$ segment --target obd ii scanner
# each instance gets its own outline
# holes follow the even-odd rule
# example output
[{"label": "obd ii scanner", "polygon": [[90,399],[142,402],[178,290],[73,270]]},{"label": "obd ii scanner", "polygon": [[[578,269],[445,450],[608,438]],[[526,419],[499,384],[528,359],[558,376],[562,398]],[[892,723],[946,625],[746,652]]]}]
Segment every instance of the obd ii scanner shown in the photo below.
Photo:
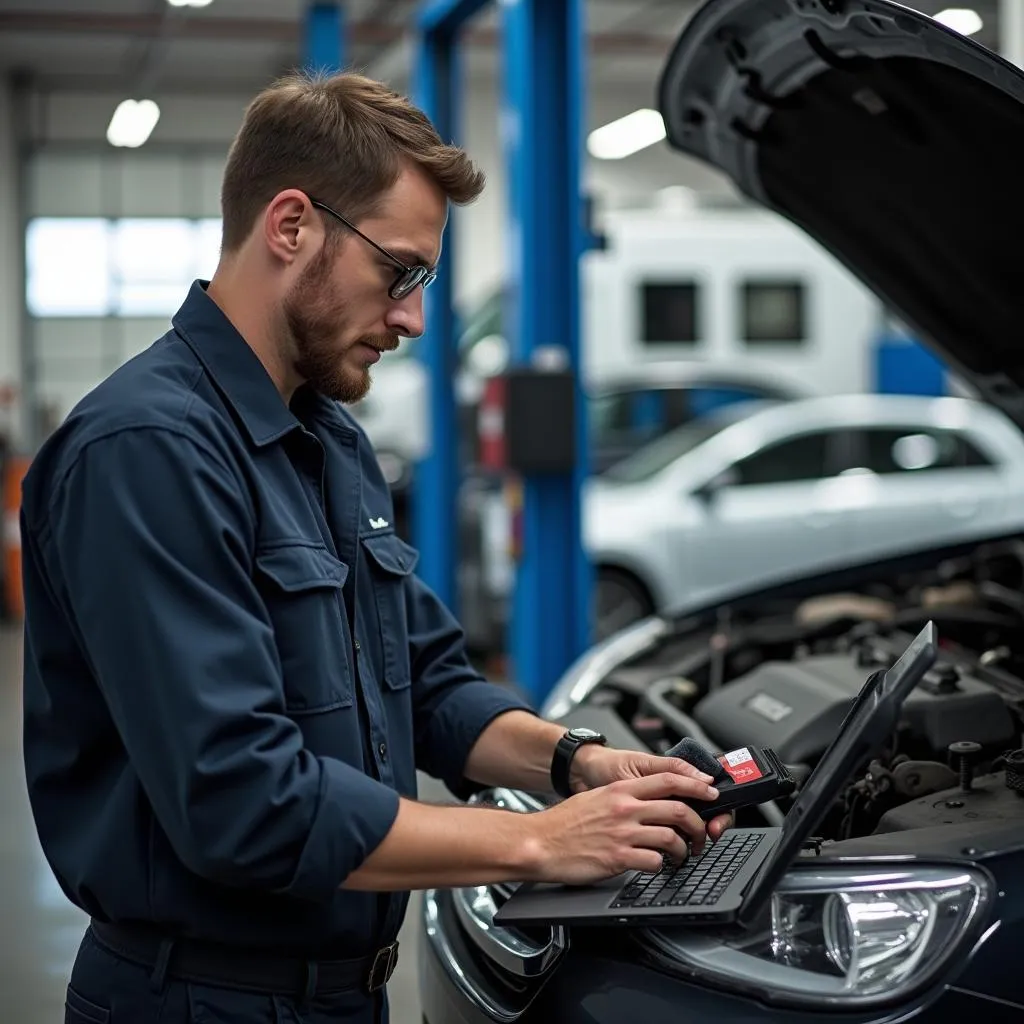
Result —
[{"label": "obd ii scanner", "polygon": [[714,777],[713,785],[719,790],[719,797],[714,801],[686,800],[706,822],[716,816],[792,794],[796,788],[796,781],[774,751],[769,747],[760,748],[748,745],[719,755],[713,754],[692,738],[686,737],[665,755],[679,757]]}]

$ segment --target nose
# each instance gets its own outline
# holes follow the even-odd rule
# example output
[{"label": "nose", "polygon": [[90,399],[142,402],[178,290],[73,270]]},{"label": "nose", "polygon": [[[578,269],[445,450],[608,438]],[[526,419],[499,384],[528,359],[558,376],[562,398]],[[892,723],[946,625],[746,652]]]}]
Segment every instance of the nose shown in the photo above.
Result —
[{"label": "nose", "polygon": [[422,287],[416,287],[410,294],[403,299],[392,302],[386,316],[386,323],[389,329],[398,335],[408,338],[419,338],[425,331],[425,322],[423,306],[423,291]]}]

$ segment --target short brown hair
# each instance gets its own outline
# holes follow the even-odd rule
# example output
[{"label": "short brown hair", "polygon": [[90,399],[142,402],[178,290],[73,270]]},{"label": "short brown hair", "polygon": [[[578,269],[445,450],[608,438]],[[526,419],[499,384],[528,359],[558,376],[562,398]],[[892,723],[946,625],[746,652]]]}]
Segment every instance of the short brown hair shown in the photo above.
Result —
[{"label": "short brown hair", "polygon": [[237,250],[248,236],[260,212],[282,189],[295,188],[357,220],[372,214],[379,199],[394,185],[405,166],[411,163],[426,173],[454,204],[464,205],[478,198],[484,187],[484,175],[461,148],[445,143],[425,114],[408,100],[380,82],[355,73],[324,74],[297,72],[281,79],[255,97],[250,104],[229,152],[222,185],[223,248],[226,253]]}]

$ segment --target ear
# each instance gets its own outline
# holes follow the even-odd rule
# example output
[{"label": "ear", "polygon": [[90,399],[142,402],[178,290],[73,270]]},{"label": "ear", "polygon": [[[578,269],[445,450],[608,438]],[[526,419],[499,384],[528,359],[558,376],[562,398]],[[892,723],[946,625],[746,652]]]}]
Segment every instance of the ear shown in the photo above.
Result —
[{"label": "ear", "polygon": [[317,247],[322,243],[324,233],[322,224],[305,194],[298,190],[290,189],[278,193],[270,202],[264,212],[263,223],[264,239],[272,256],[286,265],[293,264],[305,248]]}]

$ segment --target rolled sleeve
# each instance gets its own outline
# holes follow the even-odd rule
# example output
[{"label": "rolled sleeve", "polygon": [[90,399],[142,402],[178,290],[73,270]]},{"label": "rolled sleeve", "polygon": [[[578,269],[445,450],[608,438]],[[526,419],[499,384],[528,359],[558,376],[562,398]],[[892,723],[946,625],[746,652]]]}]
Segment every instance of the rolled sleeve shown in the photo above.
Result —
[{"label": "rolled sleeve", "polygon": [[221,884],[274,891],[314,900],[326,900],[384,837],[397,813],[397,794],[348,765],[315,756],[305,748],[299,727],[286,715],[281,668],[272,626],[252,575],[256,517],[246,485],[216,441],[164,427],[123,430],[88,445],[53,491],[43,543],[56,580],[133,771],[176,855],[194,873]]},{"label": "rolled sleeve", "polygon": [[466,653],[463,632],[450,612],[426,584],[413,575],[408,582],[407,611],[413,680],[414,724],[417,767],[443,782],[454,795],[463,800],[483,787],[465,777],[465,767],[472,749],[484,729],[498,716],[513,709],[536,713],[532,707],[508,688],[485,680],[472,666]]},{"label": "rolled sleeve", "polygon": [[369,777],[340,762],[326,759],[322,763],[320,796],[316,815],[296,871],[287,892],[314,900],[330,900],[340,882],[331,871],[325,872],[325,866],[337,865],[344,874],[358,867],[377,847],[391,829],[399,810],[399,794]]}]

